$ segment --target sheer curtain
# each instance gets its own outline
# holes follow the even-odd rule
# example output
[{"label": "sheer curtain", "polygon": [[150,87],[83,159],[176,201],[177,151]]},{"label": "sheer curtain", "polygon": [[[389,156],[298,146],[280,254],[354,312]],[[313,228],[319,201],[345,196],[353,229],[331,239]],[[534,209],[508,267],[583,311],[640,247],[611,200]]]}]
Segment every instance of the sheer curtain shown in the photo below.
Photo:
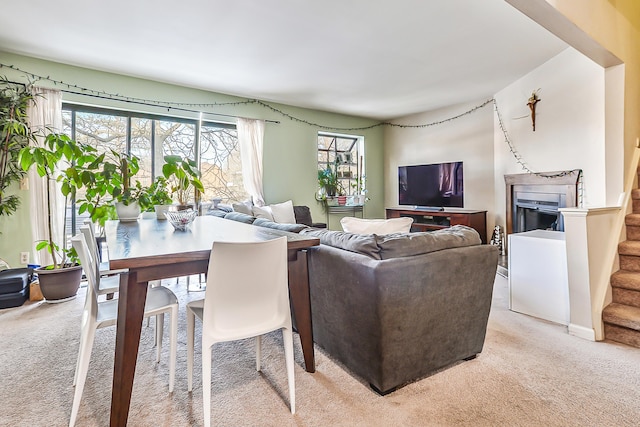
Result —
[{"label": "sheer curtain", "polygon": [[[58,183],[52,183],[48,185],[46,177],[40,178],[33,166],[28,172],[29,184],[30,212],[32,235],[34,242],[48,239],[48,227],[47,192],[51,192],[53,240],[61,247],[63,237],[64,203],[61,192],[56,188]],[[60,132],[62,128],[62,98],[60,90],[56,90],[33,87],[34,99],[27,111],[30,128],[37,136],[36,144],[43,146],[46,135],[52,132]],[[42,266],[51,264],[53,261],[50,255],[45,251],[34,251],[34,263]]]},{"label": "sheer curtain", "polygon": [[245,189],[250,195],[255,206],[264,206],[263,181],[263,143],[265,122],[261,120],[237,118],[237,130],[238,140],[240,147],[243,180]]}]

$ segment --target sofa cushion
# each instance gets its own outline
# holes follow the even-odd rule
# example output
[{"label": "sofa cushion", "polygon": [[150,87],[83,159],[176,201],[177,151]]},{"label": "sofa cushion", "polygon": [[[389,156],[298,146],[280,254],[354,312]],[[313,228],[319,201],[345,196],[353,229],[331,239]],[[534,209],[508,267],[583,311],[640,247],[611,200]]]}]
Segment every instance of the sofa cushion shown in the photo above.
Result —
[{"label": "sofa cushion", "polygon": [[227,213],[224,217],[226,219],[232,220],[249,224],[251,224],[254,222],[256,218],[250,215],[243,213],[234,211],[234,212]]},{"label": "sofa cushion", "polygon": [[269,205],[273,217],[273,221],[277,223],[293,224],[297,223],[296,222],[292,200],[288,200],[288,201],[276,204]]},{"label": "sofa cushion", "polygon": [[387,259],[405,257],[424,254],[450,248],[478,245],[482,243],[477,231],[472,228],[461,225],[456,225],[449,228],[435,231],[402,234],[376,235],[375,238],[380,251],[379,253],[380,259]]},{"label": "sofa cushion", "polygon": [[266,219],[270,221],[274,221],[273,215],[269,206],[265,206],[261,207],[257,206],[253,206],[252,211],[253,216],[257,218],[262,218]]},{"label": "sofa cushion", "polygon": [[241,203],[233,203],[232,205],[233,211],[242,213],[248,215],[253,215],[252,211],[252,207],[248,204],[239,202]]},{"label": "sofa cushion", "polygon": [[405,217],[386,219],[365,219],[353,217],[343,217],[340,222],[344,231],[359,234],[374,234],[383,235],[395,233],[409,233],[413,222],[413,218]]},{"label": "sofa cushion", "polygon": [[271,228],[279,230],[297,233],[308,227],[304,224],[286,223],[278,223],[268,220],[264,218],[256,218],[253,225]]},{"label": "sofa cushion", "polygon": [[330,246],[368,256],[374,259],[381,260],[375,235],[362,235],[338,231],[334,231],[323,229],[307,228],[300,233],[320,238],[320,243]]}]

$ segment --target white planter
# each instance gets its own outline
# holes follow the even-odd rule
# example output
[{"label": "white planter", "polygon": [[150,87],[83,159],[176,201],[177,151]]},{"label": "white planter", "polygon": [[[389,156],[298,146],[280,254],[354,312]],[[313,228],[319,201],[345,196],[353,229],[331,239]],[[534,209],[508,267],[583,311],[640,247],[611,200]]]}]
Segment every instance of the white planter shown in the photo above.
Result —
[{"label": "white planter", "polygon": [[154,205],[155,212],[156,214],[156,218],[159,220],[166,220],[165,212],[166,213],[170,209],[172,205],[168,204],[166,205]]},{"label": "white planter", "polygon": [[130,203],[129,205],[125,205],[118,201],[115,205],[117,214],[120,221],[136,221],[140,213],[140,207],[137,202]]}]

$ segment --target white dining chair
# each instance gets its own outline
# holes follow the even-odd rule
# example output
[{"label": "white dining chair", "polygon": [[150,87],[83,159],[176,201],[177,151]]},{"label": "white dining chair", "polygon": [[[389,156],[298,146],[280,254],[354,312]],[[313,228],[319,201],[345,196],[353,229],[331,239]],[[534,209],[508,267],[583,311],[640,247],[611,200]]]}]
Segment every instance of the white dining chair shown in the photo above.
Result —
[{"label": "white dining chair", "polygon": [[195,330],[195,318],[202,320],[202,374],[204,425],[210,427],[211,407],[211,357],[213,344],[255,337],[256,353],[256,370],[260,371],[261,335],[277,330],[282,329],[289,390],[290,407],[291,413],[295,413],[295,389],[292,328],[288,284],[287,255],[287,237],[260,242],[214,242],[211,252],[204,300],[193,301],[187,305],[187,350],[188,390],[192,392]]},{"label": "white dining chair", "polygon": [[[82,232],[85,234],[86,242],[89,248],[91,256],[92,255],[96,261],[97,259],[96,265],[98,268],[98,274],[101,276],[108,276],[117,274],[122,272],[125,270],[110,269],[108,262],[103,262],[101,257],[98,248],[97,240],[95,230],[95,226],[91,219],[85,219],[83,222],[84,226],[88,227],[88,230]],[[82,230],[82,226],[80,229]]]},{"label": "white dining chair", "polygon": [[[95,331],[99,328],[116,325],[118,310],[118,300],[114,299],[99,302],[97,298],[97,284],[96,267],[92,258],[83,233],[79,233],[71,239],[85,272],[88,282],[86,298],[82,316],[80,344],[74,379],[75,390],[69,426],[74,426],[76,420],[85,383],[95,335]],[[156,331],[157,352],[156,361],[160,362],[164,319],[164,313],[170,314],[170,335],[169,392],[173,391],[174,386],[177,344],[178,300],[172,291],[162,286],[147,289],[147,294],[144,313],[144,317],[157,316]]]}]

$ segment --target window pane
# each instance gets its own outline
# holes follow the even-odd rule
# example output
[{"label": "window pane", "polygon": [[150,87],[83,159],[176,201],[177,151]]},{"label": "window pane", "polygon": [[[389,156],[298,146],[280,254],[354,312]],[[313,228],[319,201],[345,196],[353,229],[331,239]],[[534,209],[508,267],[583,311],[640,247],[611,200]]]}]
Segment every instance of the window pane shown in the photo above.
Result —
[{"label": "window pane", "polygon": [[156,121],[155,132],[155,143],[162,148],[164,155],[180,155],[182,158],[195,159],[195,124],[182,123],[169,121],[160,120]]},{"label": "window pane", "polygon": [[222,203],[227,203],[245,200],[249,197],[243,186],[240,153],[236,129],[204,125],[201,128],[201,146],[200,161],[201,177],[205,191],[203,197],[205,201],[214,198],[222,198]]},{"label": "window pane", "polygon": [[130,154],[137,156],[140,160],[139,164],[140,168],[138,173],[134,179],[140,181],[143,186],[147,186],[151,185],[153,179],[152,164],[151,124],[153,120],[144,118],[137,118],[133,117],[131,120],[131,149]]}]

